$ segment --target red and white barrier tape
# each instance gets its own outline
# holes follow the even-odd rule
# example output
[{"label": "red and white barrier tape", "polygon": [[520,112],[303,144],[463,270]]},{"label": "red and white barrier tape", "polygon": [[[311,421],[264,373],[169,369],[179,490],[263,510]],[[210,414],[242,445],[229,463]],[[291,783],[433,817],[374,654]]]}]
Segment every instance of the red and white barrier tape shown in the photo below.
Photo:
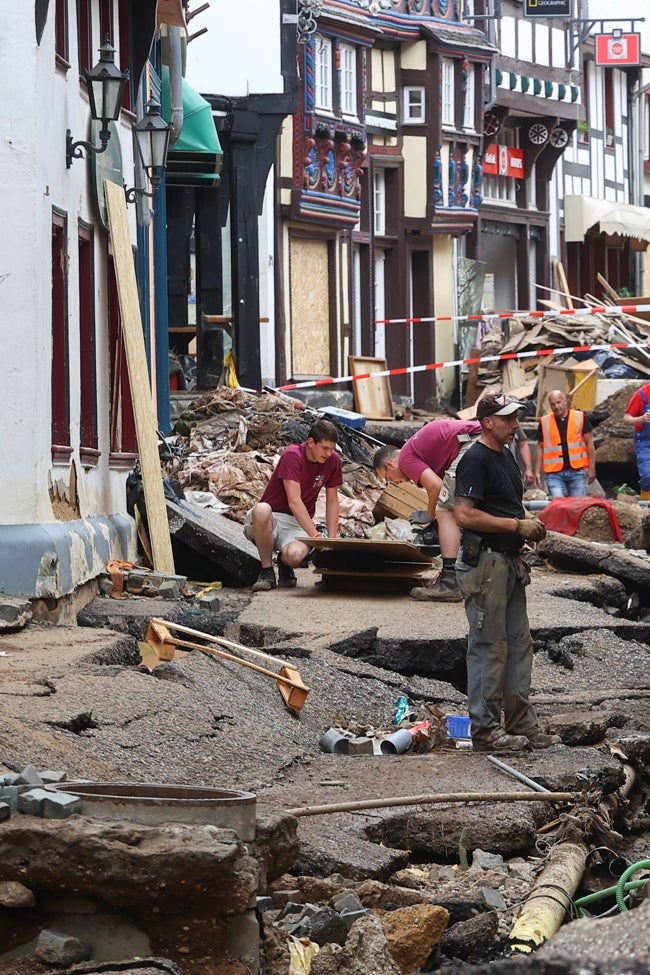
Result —
[{"label": "red and white barrier tape", "polygon": [[490,313],[485,312],[478,314],[466,315],[400,318],[377,320],[375,324],[379,325],[471,321],[489,321],[495,319],[543,318],[560,316],[569,317],[591,314],[615,315],[626,314],[633,315],[637,313],[650,311],[650,305],[646,304],[615,306],[592,306],[576,309],[564,309],[540,311],[536,310],[520,311],[505,311]]},{"label": "red and white barrier tape", "polygon": [[[404,375],[466,365],[558,355],[622,349],[650,349],[650,341],[643,343],[615,343],[540,349],[523,352],[504,353],[495,355],[454,360],[357,374],[334,378],[330,377],[287,384],[276,387],[277,391],[283,391],[325,386],[390,376]],[[650,308],[650,306],[637,306]]]}]

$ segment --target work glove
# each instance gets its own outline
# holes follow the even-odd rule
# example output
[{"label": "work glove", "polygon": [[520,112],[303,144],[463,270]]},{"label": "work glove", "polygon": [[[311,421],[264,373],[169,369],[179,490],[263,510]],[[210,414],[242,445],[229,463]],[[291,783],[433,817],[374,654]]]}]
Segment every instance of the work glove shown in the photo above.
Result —
[{"label": "work glove", "polygon": [[426,510],[413,510],[409,516],[409,521],[411,525],[428,525],[431,520]]},{"label": "work glove", "polygon": [[546,536],[546,528],[542,521],[536,518],[532,519],[522,519],[517,521],[516,535],[529,542],[539,542]]}]

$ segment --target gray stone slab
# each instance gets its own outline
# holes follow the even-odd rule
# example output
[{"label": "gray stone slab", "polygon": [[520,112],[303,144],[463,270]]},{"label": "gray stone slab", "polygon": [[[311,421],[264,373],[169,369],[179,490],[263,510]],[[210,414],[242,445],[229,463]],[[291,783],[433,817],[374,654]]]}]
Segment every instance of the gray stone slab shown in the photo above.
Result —
[{"label": "gray stone slab", "polygon": [[259,573],[260,565],[257,550],[254,545],[245,538],[242,526],[222,515],[208,509],[200,509],[186,501],[179,505],[167,500],[167,510],[170,517],[170,531],[174,557],[179,559],[179,564],[193,556],[214,567],[215,579],[232,586],[251,586]]}]

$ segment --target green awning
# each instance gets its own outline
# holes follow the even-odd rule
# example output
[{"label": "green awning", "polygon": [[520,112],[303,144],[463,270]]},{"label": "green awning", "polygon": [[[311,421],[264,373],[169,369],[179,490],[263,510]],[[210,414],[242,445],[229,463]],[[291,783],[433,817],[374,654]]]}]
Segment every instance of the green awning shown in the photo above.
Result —
[{"label": "green awning", "polygon": [[[191,87],[183,77],[182,81],[183,127],[177,142],[170,147],[165,170],[166,185],[176,185],[210,187],[218,185],[223,156],[209,102]],[[162,115],[166,122],[171,122],[171,106],[169,72],[167,67],[162,68]]]}]

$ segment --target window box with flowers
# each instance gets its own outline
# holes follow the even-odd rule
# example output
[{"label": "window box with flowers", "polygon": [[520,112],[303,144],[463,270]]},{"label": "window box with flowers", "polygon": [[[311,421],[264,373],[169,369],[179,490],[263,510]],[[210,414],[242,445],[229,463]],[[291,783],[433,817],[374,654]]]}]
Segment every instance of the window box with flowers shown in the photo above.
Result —
[{"label": "window box with flowers", "polygon": [[584,144],[589,142],[589,123],[585,120],[580,120],[577,125],[577,139],[578,143]]}]

